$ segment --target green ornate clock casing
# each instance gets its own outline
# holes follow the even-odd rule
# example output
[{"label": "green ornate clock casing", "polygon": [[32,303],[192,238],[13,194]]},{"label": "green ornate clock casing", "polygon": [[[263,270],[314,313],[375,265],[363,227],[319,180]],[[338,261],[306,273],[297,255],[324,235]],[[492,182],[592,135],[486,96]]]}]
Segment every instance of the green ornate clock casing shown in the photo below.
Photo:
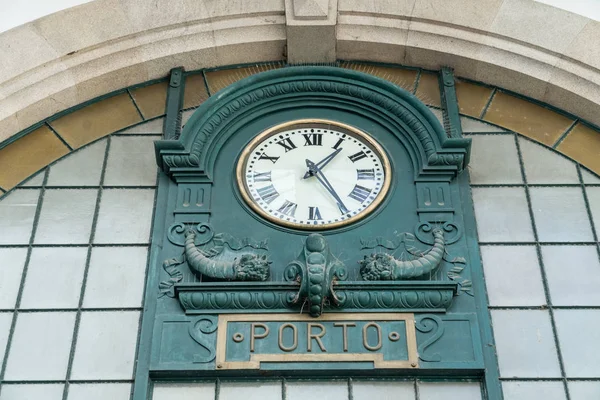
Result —
[{"label": "green ornate clock casing", "polygon": [[[135,392],[136,399],[146,398],[150,381],[157,379],[218,376],[315,375],[459,377],[485,379],[488,392],[493,393],[495,363],[468,182],[466,174],[470,140],[448,136],[434,115],[413,95],[385,81],[353,71],[330,67],[288,67],[252,76],[225,89],[205,102],[187,123],[180,137],[156,142],[156,159],[163,172],[160,180]],[[284,221],[291,211],[284,198],[272,213],[285,219],[268,218],[250,203],[244,184],[235,170],[241,158],[256,149],[248,146],[262,132],[298,120],[326,120],[365,134],[389,159],[388,184],[376,204],[358,218],[349,218],[349,222],[311,230]],[[296,159],[307,162],[285,179],[317,178],[312,184],[326,196],[333,195],[321,177],[352,165],[352,154],[341,154],[336,168],[331,161],[332,172],[301,149],[316,142],[295,139],[293,145],[274,145],[283,155],[297,151]],[[330,200],[350,203],[352,191],[346,188]],[[442,86],[445,96],[452,96],[446,70]],[[172,91],[178,89],[181,77],[174,73],[171,80]],[[335,153],[335,141],[325,138],[320,141]],[[342,178],[331,179],[330,188],[340,188]],[[257,203],[265,198],[254,193]],[[271,203],[263,202],[266,211]]]}]

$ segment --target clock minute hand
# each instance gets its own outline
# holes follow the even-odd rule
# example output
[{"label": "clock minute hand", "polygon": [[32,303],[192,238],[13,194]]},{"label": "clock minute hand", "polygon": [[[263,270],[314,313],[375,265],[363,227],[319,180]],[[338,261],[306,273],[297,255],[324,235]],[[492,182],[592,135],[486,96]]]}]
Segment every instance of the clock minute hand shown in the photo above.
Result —
[{"label": "clock minute hand", "polygon": [[347,207],[344,204],[339,196],[335,191],[332,186],[324,175],[322,171],[313,162],[306,158],[306,164],[309,169],[317,179],[325,188],[332,196],[336,201],[338,203],[338,207],[342,213],[347,213],[348,211]]},{"label": "clock minute hand", "polygon": [[[342,148],[338,148],[332,153],[327,156],[315,164],[314,164],[316,168],[321,169],[324,167],[339,154],[342,150]],[[310,177],[315,175],[315,173],[310,167],[308,171],[307,171],[303,177],[303,179],[306,179]]]}]

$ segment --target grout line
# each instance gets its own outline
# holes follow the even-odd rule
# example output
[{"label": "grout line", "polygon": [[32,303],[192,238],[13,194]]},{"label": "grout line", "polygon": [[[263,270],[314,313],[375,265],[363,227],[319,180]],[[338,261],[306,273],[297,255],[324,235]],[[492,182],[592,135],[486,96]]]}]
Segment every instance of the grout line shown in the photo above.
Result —
[{"label": "grout line", "polygon": [[219,400],[220,394],[220,385],[221,383],[219,378],[216,378],[215,387],[215,395],[214,399],[217,400]]},{"label": "grout line", "polygon": [[207,92],[208,98],[209,98],[212,96],[211,91],[209,87],[208,82],[206,75],[205,70],[202,70],[202,74],[205,87]]},{"label": "grout line", "polygon": [[352,400],[354,399],[353,388],[353,382],[351,377],[347,379],[347,384],[348,396],[347,394],[348,400]]},{"label": "grout line", "polygon": [[2,186],[0,186],[0,190],[1,190],[5,192],[7,192],[6,188],[5,190]]},{"label": "grout line", "polygon": [[44,125],[49,128],[60,141],[71,151],[73,151],[74,150],[72,146],[52,127],[48,122],[44,122]]},{"label": "grout line", "polygon": [[[538,305],[536,306],[489,306],[490,309],[497,310],[543,310],[547,309],[547,305]],[[561,306],[553,305],[552,308],[559,310],[595,310],[600,309],[600,305],[567,305]]]},{"label": "grout line", "polygon": [[107,167],[109,153],[111,145],[111,136],[108,136],[105,151],[102,167],[96,202],[88,244],[88,249],[80,292],[79,304],[76,313],[76,317],[67,367],[66,379],[63,394],[63,400],[67,399],[71,377],[79,330],[81,319],[84,299],[93,246],[92,245],[94,238],[99,212],[102,195],[103,185]]},{"label": "grout line", "polygon": [[414,86],[411,91],[412,94],[416,96],[417,89],[420,82],[421,74],[422,70],[420,68],[417,70],[417,74],[414,82]]},{"label": "grout line", "polygon": [[138,106],[136,101],[131,93],[129,88],[127,88],[126,91],[128,95],[136,109],[142,120],[143,121],[141,122],[146,121],[146,119]]},{"label": "grout line", "polygon": [[557,140],[551,147],[552,149],[556,149],[564,140],[571,132],[574,128],[579,122],[579,119],[576,118],[573,122]]},{"label": "grout line", "polygon": [[420,400],[420,392],[419,383],[417,379],[415,379],[414,382],[414,392],[415,398],[416,400]]},{"label": "grout line", "polygon": [[596,245],[596,242],[543,242],[538,242],[479,242],[479,246],[533,246],[538,244],[542,246],[577,246]]},{"label": "grout line", "polygon": [[600,262],[600,244],[599,233],[600,227],[596,227],[591,208],[587,192],[587,188],[584,182],[580,164],[576,164],[578,176],[580,183],[586,210],[592,233],[593,240],[595,242],[599,260]]},{"label": "grout line", "polygon": [[566,396],[566,400],[570,400],[570,397],[568,389],[564,364],[558,336],[551,296],[541,250],[541,245],[539,241],[539,237],[538,230],[536,225],[527,177],[525,172],[523,156],[521,150],[517,134],[515,132],[514,136],[522,177],[523,179],[526,198],[534,239],[536,243],[536,251],[538,259],[547,306],[548,313],[550,318],[551,326],[561,375]]},{"label": "grout line", "polygon": [[[526,186],[525,184],[471,184],[470,186],[473,188],[502,188],[504,187],[509,188],[513,187],[521,188]],[[549,183],[547,184],[528,184],[527,186],[535,188],[538,187],[560,188],[569,187],[581,187],[581,183],[565,184],[555,184]]]},{"label": "grout line", "polygon": [[282,400],[286,400],[287,398],[287,394],[286,379],[284,378],[283,377],[281,381],[282,389]]},{"label": "grout line", "polygon": [[483,120],[495,96],[497,91],[497,88],[493,87],[492,91],[489,98],[481,112],[479,118],[481,120]]},{"label": "grout line", "polygon": [[1,394],[9,356],[13,339],[24,287],[32,251],[32,245],[35,237],[43,203],[45,191],[45,185],[48,179],[49,172],[49,168],[46,168],[44,172],[44,178],[39,194],[33,221],[29,243],[21,277],[19,288],[13,312],[13,315],[9,332],[5,347],[5,351],[0,370],[0,397]]},{"label": "grout line", "polygon": [[[88,312],[104,312],[127,311],[138,311],[143,310],[143,307],[113,307],[115,308],[107,307],[99,307],[91,308],[81,307],[81,310]],[[67,312],[76,311],[78,310],[77,306],[72,308],[42,308],[20,309],[18,313],[28,313],[51,312]],[[0,309],[0,312],[9,312],[13,310],[7,309]]]},{"label": "grout line", "polygon": [[[92,247],[147,247],[149,243],[95,243],[90,246]],[[72,248],[89,247],[90,244],[32,244],[31,246],[32,248],[43,247],[49,247],[58,248],[56,247]],[[30,245],[16,244],[1,244],[0,248],[18,248],[27,247]]]},{"label": "grout line", "polygon": [[[560,382],[564,379],[562,378],[536,377],[525,377],[521,378],[513,377],[508,378],[499,378],[503,381],[512,381],[519,382],[523,381],[527,382],[531,381],[540,382],[548,381],[549,382]],[[566,378],[570,382],[576,381],[577,382],[600,382],[600,377],[590,377],[586,378]]]}]

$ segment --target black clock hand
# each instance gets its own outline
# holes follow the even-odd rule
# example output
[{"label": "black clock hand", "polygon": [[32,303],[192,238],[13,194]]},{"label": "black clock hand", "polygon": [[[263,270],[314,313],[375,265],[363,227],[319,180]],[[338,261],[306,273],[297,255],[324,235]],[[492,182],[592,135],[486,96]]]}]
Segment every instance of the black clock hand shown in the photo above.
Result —
[{"label": "black clock hand", "polygon": [[[318,169],[322,169],[342,151],[342,148],[338,148],[332,153],[327,156],[323,159],[316,163],[315,165]],[[307,171],[303,177],[303,179],[306,179],[310,177],[315,175],[314,171],[312,171],[309,167],[309,170]]]},{"label": "black clock hand", "polygon": [[338,207],[342,213],[347,213],[348,211],[347,207],[344,204],[339,196],[335,191],[332,186],[322,172],[313,162],[306,158],[306,164],[309,169],[317,179],[325,188],[332,196],[336,201],[338,203]]}]

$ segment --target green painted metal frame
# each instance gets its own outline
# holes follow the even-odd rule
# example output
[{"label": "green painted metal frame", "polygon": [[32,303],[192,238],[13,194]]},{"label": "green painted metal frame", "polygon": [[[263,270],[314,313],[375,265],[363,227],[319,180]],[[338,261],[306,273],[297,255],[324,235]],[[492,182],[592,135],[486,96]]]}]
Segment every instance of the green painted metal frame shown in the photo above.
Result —
[{"label": "green painted metal frame", "polygon": [[[492,328],[488,310],[481,264],[472,265],[472,277],[475,282],[474,289],[478,304],[477,309],[479,332],[484,344],[482,351],[486,370],[484,379],[485,383],[486,398],[491,400],[502,399],[502,393],[498,375],[497,362],[494,350]],[[147,282],[145,310],[139,348],[139,357],[136,372],[134,400],[143,400],[150,392],[152,379],[149,374],[150,353],[152,348],[152,328],[157,301],[155,294],[158,281],[158,268],[150,268]],[[170,201],[168,192],[173,183],[166,175],[161,174],[156,207],[157,210],[151,255],[151,265],[156,265],[160,262],[158,258],[160,243],[164,240],[165,218],[159,210],[165,210]],[[444,70],[441,75],[440,86],[443,99],[443,110],[450,122],[449,132],[455,132],[453,136],[459,146],[468,146],[468,141],[464,141],[458,136],[461,132],[455,93],[453,85],[443,85],[443,78],[454,81],[451,70]],[[470,191],[462,192],[462,208],[469,249],[478,255],[478,245]],[[186,182],[198,179],[191,176],[187,170],[178,175],[179,165],[163,165],[175,181]],[[180,152],[184,149],[170,139],[157,146],[157,159],[164,159],[164,152]],[[204,117],[197,113],[186,126],[186,130],[197,129],[197,123]],[[468,188],[468,175],[464,173],[458,176],[461,187]],[[177,120],[179,111],[173,106],[167,114],[167,119],[172,118]],[[252,77],[225,90],[225,96],[228,90],[234,90],[240,85],[248,84]],[[177,137],[171,127],[170,132],[165,132],[165,138]],[[202,108],[206,111],[216,99],[212,98]],[[463,371],[461,377],[474,378],[477,374],[471,375]],[[173,98],[179,98],[176,88],[173,88]],[[183,81],[179,88],[179,97],[183,92]],[[204,163],[203,171],[211,170],[208,165]],[[480,259],[478,257],[471,257],[471,261]],[[468,149],[465,155],[468,161]],[[427,376],[426,370],[422,376]],[[448,378],[455,376],[451,373]],[[169,374],[161,376],[166,378]]]}]

